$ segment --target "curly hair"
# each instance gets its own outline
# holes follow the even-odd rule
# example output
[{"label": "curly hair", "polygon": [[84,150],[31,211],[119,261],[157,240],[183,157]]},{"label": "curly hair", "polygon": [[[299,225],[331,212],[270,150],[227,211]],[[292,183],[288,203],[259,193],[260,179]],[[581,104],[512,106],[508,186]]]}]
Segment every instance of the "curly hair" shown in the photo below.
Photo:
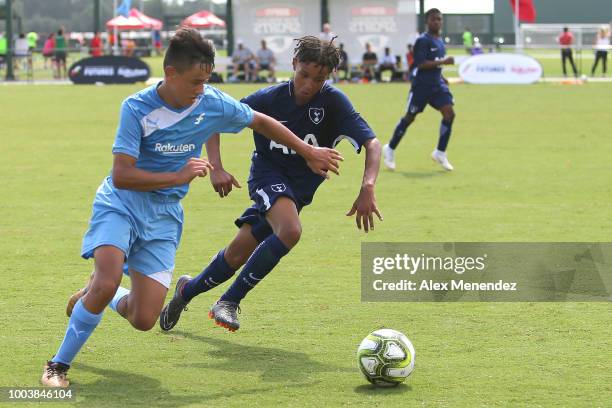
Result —
[{"label": "curly hair", "polygon": [[340,62],[340,53],[338,48],[333,43],[334,39],[338,37],[333,37],[330,42],[314,36],[305,36],[294,40],[298,43],[297,44],[294,50],[294,56],[298,62],[307,63],[313,63],[317,65],[324,66],[328,68],[330,72],[336,69]]}]

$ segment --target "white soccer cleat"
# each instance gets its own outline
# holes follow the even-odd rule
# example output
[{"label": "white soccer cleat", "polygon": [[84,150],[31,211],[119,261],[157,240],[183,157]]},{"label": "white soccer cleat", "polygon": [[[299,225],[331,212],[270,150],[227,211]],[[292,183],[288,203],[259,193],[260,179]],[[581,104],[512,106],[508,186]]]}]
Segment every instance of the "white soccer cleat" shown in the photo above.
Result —
[{"label": "white soccer cleat", "polygon": [[448,160],[446,153],[438,150],[437,149],[432,152],[431,156],[432,160],[433,160],[441,165],[444,169],[448,171],[452,171],[454,168],[450,162]]},{"label": "white soccer cleat", "polygon": [[395,170],[396,166],[394,156],[394,150],[390,148],[391,147],[387,144],[386,143],[383,147],[383,161],[385,166],[390,170]]}]

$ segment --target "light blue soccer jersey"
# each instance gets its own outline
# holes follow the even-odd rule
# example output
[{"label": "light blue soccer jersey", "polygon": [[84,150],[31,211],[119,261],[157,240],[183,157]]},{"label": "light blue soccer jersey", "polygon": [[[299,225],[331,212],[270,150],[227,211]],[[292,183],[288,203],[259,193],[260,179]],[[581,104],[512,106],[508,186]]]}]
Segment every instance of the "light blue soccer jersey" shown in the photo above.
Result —
[{"label": "light blue soccer jersey", "polygon": [[[181,109],[176,109],[167,105],[157,93],[157,83],[129,97],[122,104],[119,124],[112,152],[129,155],[137,159],[136,167],[151,172],[178,172],[192,157],[200,157],[203,144],[215,133],[237,133],[252,123],[254,111],[247,105],[239,102],[216,88],[206,85],[205,90],[191,106]],[[182,198],[186,195],[189,185],[185,184],[155,191],[160,194]]]}]

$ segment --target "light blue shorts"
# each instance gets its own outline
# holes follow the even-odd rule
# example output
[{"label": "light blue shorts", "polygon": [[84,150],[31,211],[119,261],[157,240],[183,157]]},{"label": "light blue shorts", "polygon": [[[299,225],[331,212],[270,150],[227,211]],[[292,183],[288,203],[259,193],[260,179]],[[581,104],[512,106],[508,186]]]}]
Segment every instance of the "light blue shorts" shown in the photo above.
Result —
[{"label": "light blue shorts", "polygon": [[82,244],[81,256],[86,259],[92,258],[96,248],[105,245],[115,246],[124,252],[128,267],[157,281],[169,288],[175,263],[175,255],[182,235],[183,210],[178,198],[166,196],[152,192],[142,192],[118,189],[113,186],[111,178],[107,177],[98,189],[93,204],[92,216]]}]

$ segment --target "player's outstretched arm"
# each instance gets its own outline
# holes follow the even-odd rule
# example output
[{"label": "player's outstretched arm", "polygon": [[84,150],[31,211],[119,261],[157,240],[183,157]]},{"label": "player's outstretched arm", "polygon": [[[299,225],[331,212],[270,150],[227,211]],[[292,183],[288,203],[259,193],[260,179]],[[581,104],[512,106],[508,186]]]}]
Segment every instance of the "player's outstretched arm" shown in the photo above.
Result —
[{"label": "player's outstretched arm", "polygon": [[214,189],[222,198],[228,195],[234,187],[241,188],[241,186],[234,176],[224,170],[221,159],[220,146],[220,135],[217,133],[210,137],[206,143],[206,149],[209,160],[214,169],[210,171],[210,180]]},{"label": "player's outstretched arm", "polygon": [[359,230],[363,227],[366,233],[370,230],[374,230],[374,213],[382,222],[383,218],[377,206],[374,190],[380,166],[381,148],[380,142],[375,138],[367,140],[364,144],[366,151],[365,168],[360,192],[351,209],[346,215],[351,216],[355,215],[356,219],[356,224]]},{"label": "player's outstretched arm", "polygon": [[136,167],[136,158],[125,154],[117,153],[114,157],[112,176],[114,186],[120,189],[124,189],[140,191],[150,191],[189,183],[196,177],[202,177],[206,176],[209,170],[213,170],[213,166],[205,159],[195,158],[191,158],[179,172],[162,172],[158,173],[145,171]]},{"label": "player's outstretched arm", "polygon": [[437,68],[442,65],[453,65],[454,63],[454,57],[450,56],[448,56],[443,59],[439,60],[428,60],[419,65],[418,64],[418,69],[421,70],[429,70]]},{"label": "player's outstretched arm", "polygon": [[329,179],[328,170],[338,174],[339,162],[343,160],[342,156],[335,149],[315,147],[306,143],[286,127],[276,120],[264,114],[258,112],[254,112],[254,119],[249,127],[257,132],[293,150],[305,159],[308,166],[315,173]]}]

